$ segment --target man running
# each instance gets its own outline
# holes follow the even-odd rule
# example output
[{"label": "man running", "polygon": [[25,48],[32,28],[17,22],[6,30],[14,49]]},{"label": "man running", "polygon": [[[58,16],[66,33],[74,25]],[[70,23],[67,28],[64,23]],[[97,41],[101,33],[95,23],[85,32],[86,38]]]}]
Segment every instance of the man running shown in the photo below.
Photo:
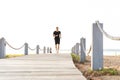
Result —
[{"label": "man running", "polygon": [[59,53],[60,39],[61,37],[61,32],[60,32],[58,27],[56,27],[56,31],[53,32],[53,35],[55,42],[56,53]]}]

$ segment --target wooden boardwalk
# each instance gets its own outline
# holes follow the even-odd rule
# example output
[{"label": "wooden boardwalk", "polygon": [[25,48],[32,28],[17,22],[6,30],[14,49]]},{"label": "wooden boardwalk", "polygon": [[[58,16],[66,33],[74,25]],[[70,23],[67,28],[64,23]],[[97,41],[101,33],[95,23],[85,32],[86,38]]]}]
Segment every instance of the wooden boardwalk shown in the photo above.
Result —
[{"label": "wooden boardwalk", "polygon": [[86,80],[86,79],[82,74],[74,65],[72,61],[72,59],[70,55],[71,54],[41,54],[37,55],[29,55],[20,57],[4,59],[0,59],[0,80]]}]

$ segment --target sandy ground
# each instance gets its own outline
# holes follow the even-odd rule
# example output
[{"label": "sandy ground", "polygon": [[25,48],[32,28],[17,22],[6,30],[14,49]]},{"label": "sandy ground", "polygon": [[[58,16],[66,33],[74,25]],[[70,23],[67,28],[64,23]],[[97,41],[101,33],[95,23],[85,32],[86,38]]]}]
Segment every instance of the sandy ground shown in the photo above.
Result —
[{"label": "sandy ground", "polygon": [[[104,67],[110,68],[114,68],[120,71],[120,56],[104,56]],[[86,59],[87,61],[83,64],[75,63],[77,67],[80,71],[84,72],[89,69],[91,69],[91,60],[90,56],[87,56]],[[105,76],[107,75],[103,76],[100,76],[96,77],[92,76],[92,79],[87,79],[90,80],[120,80],[120,75],[110,76]]]}]

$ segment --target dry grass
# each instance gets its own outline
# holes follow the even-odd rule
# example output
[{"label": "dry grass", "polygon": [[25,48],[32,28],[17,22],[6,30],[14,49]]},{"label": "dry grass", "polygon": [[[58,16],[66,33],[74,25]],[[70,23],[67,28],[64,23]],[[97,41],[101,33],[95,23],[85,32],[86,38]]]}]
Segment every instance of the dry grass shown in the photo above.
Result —
[{"label": "dry grass", "polygon": [[7,53],[6,58],[10,58],[17,57],[24,56],[24,54],[8,54]]}]

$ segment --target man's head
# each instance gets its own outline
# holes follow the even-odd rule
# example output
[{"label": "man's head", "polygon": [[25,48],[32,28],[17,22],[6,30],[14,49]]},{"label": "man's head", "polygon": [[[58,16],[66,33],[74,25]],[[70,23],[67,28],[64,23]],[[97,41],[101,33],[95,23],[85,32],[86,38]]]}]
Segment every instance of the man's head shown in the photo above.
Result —
[{"label": "man's head", "polygon": [[56,31],[60,30],[58,29],[60,28],[56,27]]}]

